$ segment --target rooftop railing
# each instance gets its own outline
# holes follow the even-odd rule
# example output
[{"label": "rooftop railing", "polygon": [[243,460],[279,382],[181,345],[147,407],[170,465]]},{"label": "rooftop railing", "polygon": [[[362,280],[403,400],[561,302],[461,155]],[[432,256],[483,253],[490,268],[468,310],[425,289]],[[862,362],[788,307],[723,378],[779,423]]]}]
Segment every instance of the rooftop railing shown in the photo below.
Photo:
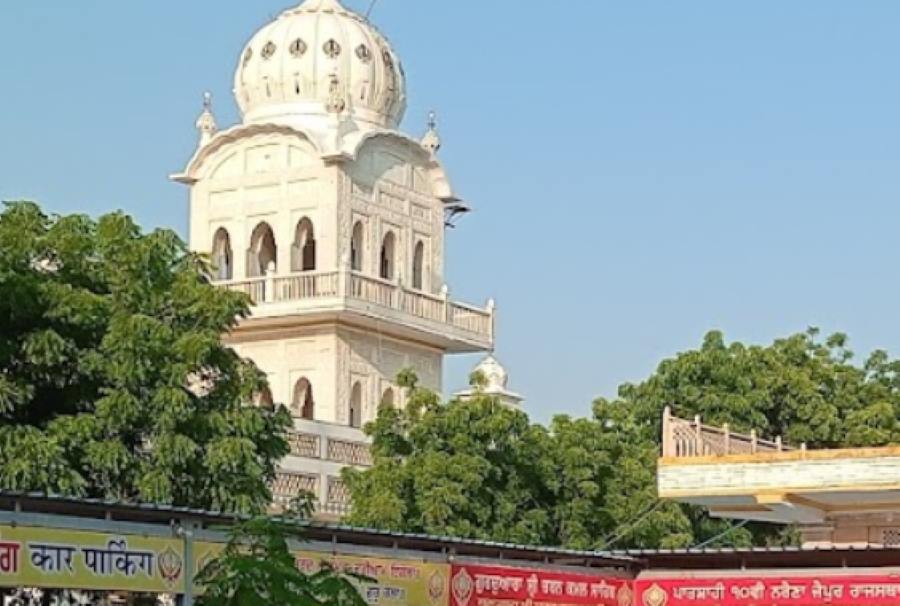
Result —
[{"label": "rooftop railing", "polygon": [[700,416],[691,421],[672,416],[671,409],[667,407],[664,411],[662,429],[662,455],[666,458],[688,458],[785,452],[797,450],[784,444],[781,437],[769,440],[759,438],[754,429],[749,434],[733,433],[727,423],[719,427],[703,424]]}]

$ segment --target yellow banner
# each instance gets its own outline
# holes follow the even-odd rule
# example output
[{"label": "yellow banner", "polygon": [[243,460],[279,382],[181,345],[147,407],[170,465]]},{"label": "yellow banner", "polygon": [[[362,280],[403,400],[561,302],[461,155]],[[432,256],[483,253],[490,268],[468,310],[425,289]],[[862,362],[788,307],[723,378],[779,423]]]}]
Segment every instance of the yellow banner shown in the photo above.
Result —
[{"label": "yellow banner", "polygon": [[[374,583],[357,583],[361,593],[369,604],[384,606],[449,606],[449,594],[450,565],[409,560],[339,555],[308,551],[299,551],[294,553],[298,568],[306,574],[315,573],[325,561],[336,570],[374,579]],[[200,570],[223,550],[223,545],[200,543],[195,546],[197,556],[196,571]]]},{"label": "yellow banner", "polygon": [[183,544],[177,539],[170,539],[43,528],[10,527],[0,525],[0,587],[30,587],[125,591],[155,593],[181,593],[184,587]]}]

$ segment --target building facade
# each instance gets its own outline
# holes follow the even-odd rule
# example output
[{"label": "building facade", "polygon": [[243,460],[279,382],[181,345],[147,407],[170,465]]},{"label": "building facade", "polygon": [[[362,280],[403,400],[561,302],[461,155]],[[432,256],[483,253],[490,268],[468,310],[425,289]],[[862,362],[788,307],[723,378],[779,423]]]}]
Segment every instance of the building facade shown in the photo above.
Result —
[{"label": "building facade", "polygon": [[443,277],[446,218],[463,208],[437,155],[441,144],[433,119],[425,136],[417,139],[398,130],[406,108],[406,83],[401,61],[385,38],[365,18],[345,8],[338,0],[307,0],[259,30],[239,54],[234,87],[242,123],[220,131],[208,95],[198,123],[199,146],[183,172],[172,177],[190,189],[190,247],[209,254],[219,285],[246,294],[253,300],[252,315],[225,339],[269,376],[270,391],[259,395],[260,405],[287,404],[295,418],[291,455],[284,462],[275,487],[276,505],[283,504],[303,489],[317,494],[323,514],[343,515],[349,504],[339,473],[344,466],[371,464],[362,425],[374,418],[380,405],[402,406],[404,396],[394,383],[400,370],[413,369],[424,386],[441,391],[444,355],[492,350],[494,342],[494,305],[475,306],[454,302]]},{"label": "building facade", "polygon": [[714,517],[795,525],[799,528],[805,548],[900,548],[900,447],[811,450],[802,445],[796,448],[783,444],[780,438],[765,440],[753,433],[746,435],[731,432],[728,426],[716,427],[703,424],[700,418],[691,421],[675,418],[667,409],[663,421],[662,457],[658,465],[658,483],[660,497],[706,507]]}]

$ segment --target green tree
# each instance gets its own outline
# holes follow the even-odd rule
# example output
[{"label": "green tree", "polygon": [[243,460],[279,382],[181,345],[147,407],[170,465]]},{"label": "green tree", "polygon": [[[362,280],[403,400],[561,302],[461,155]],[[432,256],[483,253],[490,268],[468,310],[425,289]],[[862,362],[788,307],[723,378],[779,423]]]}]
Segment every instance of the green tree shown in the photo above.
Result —
[{"label": "green tree", "polygon": [[35,203],[13,203],[0,214],[0,390],[0,487],[5,489],[175,504],[256,513],[268,505],[275,464],[289,450],[283,435],[290,420],[284,410],[273,412],[246,405],[264,385],[264,375],[221,343],[221,337],[249,312],[246,297],[213,287],[206,278],[210,270],[204,259],[192,254],[172,231],[160,230],[144,234],[127,215],[111,214],[94,221],[82,215],[48,217]]},{"label": "green tree", "polygon": [[[730,424],[732,430],[748,432],[753,429],[768,437],[783,436],[786,442],[798,445],[805,442],[812,448],[883,445],[899,439],[897,419],[900,414],[899,363],[877,350],[860,366],[853,365],[846,335],[836,334],[822,341],[816,328],[761,346],[749,346],[738,342],[727,344],[721,332],[710,332],[699,349],[688,351],[662,362],[654,375],[641,383],[621,386],[617,400],[597,399],[593,410],[602,430],[627,447],[616,458],[617,484],[639,483],[608,498],[608,506],[613,517],[624,520],[632,511],[642,511],[657,504],[653,487],[663,409],[670,405],[678,416],[689,418],[700,415],[706,424]],[[653,514],[623,535],[623,544],[653,545],[666,541],[689,545],[712,538],[727,528],[727,523],[709,518],[701,509],[660,504]],[[727,536],[728,543],[745,544],[784,541],[786,534],[771,526],[751,525]]]},{"label": "green tree", "polygon": [[340,573],[323,564],[319,571],[308,575],[300,571],[289,547],[287,537],[297,535],[297,526],[287,521],[268,518],[257,518],[235,526],[223,553],[200,572],[196,581],[203,587],[203,594],[197,601],[198,606],[268,606],[274,604],[281,606],[366,606],[366,602],[354,582],[366,580]]},{"label": "green tree", "polygon": [[407,373],[400,381],[409,389],[408,405],[403,411],[385,407],[367,430],[373,438],[374,467],[367,472],[345,471],[354,499],[354,509],[349,522],[365,526],[476,538],[541,544],[554,542],[554,527],[551,511],[554,481],[549,441],[546,429],[529,423],[526,414],[503,407],[493,398],[482,396],[466,402],[441,403],[435,394],[416,385],[414,377]]},{"label": "green tree", "polygon": [[591,419],[556,417],[547,429],[531,424],[523,413],[506,409],[484,394],[468,402],[440,403],[436,395],[412,386],[411,406],[405,411],[384,410],[367,429],[374,440],[375,466],[366,472],[347,472],[355,506],[351,522],[399,530],[570,546],[575,548],[684,547],[706,542],[739,546],[792,541],[791,531],[760,524],[738,525],[710,518],[702,509],[656,499],[656,472],[663,408],[671,405],[678,415],[689,418],[699,415],[709,424],[729,423],[734,431],[758,430],[761,435],[783,436],[787,442],[822,447],[880,445],[900,440],[900,364],[881,352],[872,353],[862,366],[854,365],[844,334],[822,340],[815,329],[761,346],[726,343],[722,333],[710,332],[700,347],[663,361],[653,375],[641,383],[621,386],[618,399],[597,399]]}]

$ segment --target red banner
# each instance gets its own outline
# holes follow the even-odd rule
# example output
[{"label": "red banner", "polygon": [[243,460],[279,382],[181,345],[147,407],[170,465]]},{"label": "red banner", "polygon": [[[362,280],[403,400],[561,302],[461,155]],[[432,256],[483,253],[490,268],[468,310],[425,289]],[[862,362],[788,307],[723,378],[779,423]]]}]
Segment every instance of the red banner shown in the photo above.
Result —
[{"label": "red banner", "polygon": [[721,578],[643,579],[635,582],[636,604],[640,606],[818,606],[826,603],[835,606],[895,606],[900,604],[900,575],[817,576],[764,578],[745,577]]},{"label": "red banner", "polygon": [[607,577],[532,569],[462,565],[453,565],[451,576],[451,606],[632,606],[632,596],[631,581]]}]

